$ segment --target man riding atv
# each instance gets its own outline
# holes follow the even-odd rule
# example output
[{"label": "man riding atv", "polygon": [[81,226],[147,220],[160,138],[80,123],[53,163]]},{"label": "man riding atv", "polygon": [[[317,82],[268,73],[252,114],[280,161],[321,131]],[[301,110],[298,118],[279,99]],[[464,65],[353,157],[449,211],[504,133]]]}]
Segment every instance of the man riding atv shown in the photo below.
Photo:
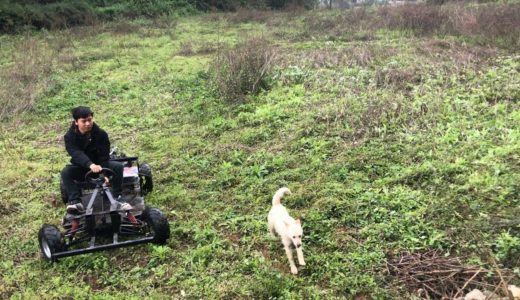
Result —
[{"label": "man riding atv", "polygon": [[86,211],[82,203],[80,189],[76,182],[84,180],[85,174],[90,171],[97,173],[101,172],[103,168],[111,169],[114,173],[111,183],[113,195],[120,204],[120,210],[131,210],[132,206],[126,202],[122,195],[123,172],[124,168],[123,163],[116,161],[110,161],[110,142],[107,133],[96,124],[94,122],[94,114],[89,107],[80,106],[72,109],[73,122],[64,137],[65,143],[65,147],[71,158],[71,164],[65,166],[61,173],[63,184],[68,196],[68,201],[67,212],[71,214],[81,214]]}]

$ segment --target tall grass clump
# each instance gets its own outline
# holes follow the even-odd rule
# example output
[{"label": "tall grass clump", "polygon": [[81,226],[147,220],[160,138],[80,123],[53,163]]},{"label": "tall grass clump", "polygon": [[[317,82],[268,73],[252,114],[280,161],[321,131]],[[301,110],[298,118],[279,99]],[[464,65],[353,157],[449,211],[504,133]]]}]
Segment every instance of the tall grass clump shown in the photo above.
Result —
[{"label": "tall grass clump", "polygon": [[254,95],[263,89],[269,89],[269,75],[275,63],[276,55],[275,49],[268,40],[258,37],[254,37],[230,49],[226,50],[218,54],[211,67],[211,72],[215,86],[220,96],[229,102],[240,102],[244,100],[246,95]]}]

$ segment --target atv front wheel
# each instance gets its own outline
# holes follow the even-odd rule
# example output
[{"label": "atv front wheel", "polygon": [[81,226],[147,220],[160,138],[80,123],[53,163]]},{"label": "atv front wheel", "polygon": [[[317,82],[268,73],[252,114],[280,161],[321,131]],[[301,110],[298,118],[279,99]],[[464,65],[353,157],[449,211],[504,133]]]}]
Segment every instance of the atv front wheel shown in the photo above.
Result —
[{"label": "atv front wheel", "polygon": [[154,238],[152,242],[156,244],[165,244],[166,240],[168,239],[170,234],[170,230],[168,221],[163,213],[159,209],[155,208],[146,208],[143,213],[143,218],[147,223],[152,234]]},{"label": "atv front wheel", "polygon": [[52,256],[56,253],[65,250],[65,245],[63,236],[56,226],[52,225],[45,224],[40,230],[38,236],[39,243],[42,254],[45,259],[52,262],[57,260]]}]

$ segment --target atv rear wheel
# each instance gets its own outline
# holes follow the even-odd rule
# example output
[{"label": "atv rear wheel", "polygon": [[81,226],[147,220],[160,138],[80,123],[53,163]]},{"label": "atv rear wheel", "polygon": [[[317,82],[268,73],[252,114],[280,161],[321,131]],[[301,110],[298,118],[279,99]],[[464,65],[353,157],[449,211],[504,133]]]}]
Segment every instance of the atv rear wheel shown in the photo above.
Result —
[{"label": "atv rear wheel", "polygon": [[142,186],[141,187],[143,195],[147,195],[149,193],[153,190],[153,182],[151,166],[145,162],[143,162],[139,167],[139,174],[141,181]]},{"label": "atv rear wheel", "polygon": [[154,238],[152,242],[156,244],[165,244],[170,235],[170,230],[168,221],[163,213],[159,209],[155,208],[146,208],[143,213],[143,218],[147,223],[152,234]]},{"label": "atv rear wheel", "polygon": [[42,254],[45,259],[52,262],[57,260],[52,256],[56,253],[65,250],[65,245],[63,236],[56,226],[45,224],[40,230],[38,236],[39,243]]}]

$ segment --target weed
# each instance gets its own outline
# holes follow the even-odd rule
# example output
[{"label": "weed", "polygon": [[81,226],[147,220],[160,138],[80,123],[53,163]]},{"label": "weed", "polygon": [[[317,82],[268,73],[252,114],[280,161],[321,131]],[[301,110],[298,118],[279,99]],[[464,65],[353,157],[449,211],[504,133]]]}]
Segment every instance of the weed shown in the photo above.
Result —
[{"label": "weed", "polygon": [[244,101],[245,96],[250,95],[255,95],[263,89],[269,88],[267,79],[275,63],[276,53],[274,47],[266,39],[258,37],[254,37],[240,44],[235,48],[219,53],[216,59],[212,64],[213,80],[221,96],[231,103]]}]

